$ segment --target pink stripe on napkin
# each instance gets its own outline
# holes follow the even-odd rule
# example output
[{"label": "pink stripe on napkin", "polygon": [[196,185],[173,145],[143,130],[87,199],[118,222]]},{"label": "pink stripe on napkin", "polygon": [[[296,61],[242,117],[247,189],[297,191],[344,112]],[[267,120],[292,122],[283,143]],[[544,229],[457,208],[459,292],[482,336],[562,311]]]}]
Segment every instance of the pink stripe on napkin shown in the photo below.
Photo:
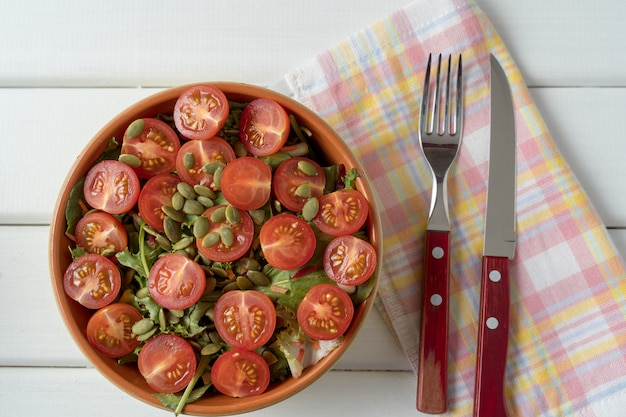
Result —
[{"label": "pink stripe on napkin", "polygon": [[429,53],[463,54],[466,91],[463,145],[449,178],[449,204],[452,221],[451,244],[451,290],[449,356],[449,416],[472,415],[480,278],[486,193],[489,129],[489,53],[496,55],[504,67],[512,85],[517,121],[517,206],[518,240],[516,257],[511,265],[511,320],[506,382],[506,401],[511,416],[621,416],[626,399],[626,278],[624,263],[613,246],[600,219],[554,143],[513,60],[488,19],[473,2],[465,0],[418,0],[334,46],[285,76],[296,98],[321,115],[345,140],[362,162],[367,177],[379,194],[383,226],[384,260],[377,305],[415,370],[419,367],[417,360],[420,314],[423,241],[430,195],[430,174],[417,140],[417,118],[426,61]]}]

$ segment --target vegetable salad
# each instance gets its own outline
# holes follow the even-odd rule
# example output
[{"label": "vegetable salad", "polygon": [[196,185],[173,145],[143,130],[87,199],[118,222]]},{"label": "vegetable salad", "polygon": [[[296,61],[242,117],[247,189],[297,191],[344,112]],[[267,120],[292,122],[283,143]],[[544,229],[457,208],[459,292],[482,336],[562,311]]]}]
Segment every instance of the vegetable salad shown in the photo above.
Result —
[{"label": "vegetable salad", "polygon": [[328,166],[316,154],[312,134],[276,102],[263,98],[244,103],[229,101],[222,91],[210,85],[194,85],[181,94],[170,114],[138,119],[129,124],[122,138],[112,138],[106,150],[72,191],[66,208],[67,234],[76,244],[69,248],[73,260],[64,275],[65,293],[93,313],[86,330],[89,343],[103,355],[137,368],[163,404],[180,413],[185,405],[215,391],[238,398],[262,394],[272,382],[299,377],[305,368],[316,363],[339,345],[353,318],[354,307],[366,299],[373,288],[376,253],[364,231],[369,202],[353,185],[359,173],[339,165]]}]

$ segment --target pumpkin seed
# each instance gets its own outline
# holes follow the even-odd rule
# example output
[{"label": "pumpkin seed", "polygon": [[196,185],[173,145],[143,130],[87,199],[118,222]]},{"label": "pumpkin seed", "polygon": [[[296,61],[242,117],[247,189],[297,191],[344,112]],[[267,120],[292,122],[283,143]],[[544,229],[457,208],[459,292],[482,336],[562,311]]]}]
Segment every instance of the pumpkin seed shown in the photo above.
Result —
[{"label": "pumpkin seed", "polygon": [[194,167],[195,163],[195,155],[191,152],[186,152],[183,156],[183,164],[187,169],[191,169]]},{"label": "pumpkin seed", "polygon": [[[209,248],[214,246],[219,243],[220,239],[220,234],[217,232],[211,232],[207,234],[206,234],[202,240],[202,246],[205,248]],[[224,273],[226,274],[225,270]]]},{"label": "pumpkin seed", "polygon": [[144,130],[145,126],[145,123],[143,119],[138,119],[134,121],[127,127],[125,134],[126,133],[127,138],[136,138],[140,136]]},{"label": "pumpkin seed", "polygon": [[282,206],[280,202],[277,199],[273,201],[274,208],[274,212],[275,211],[278,213],[282,212]]},{"label": "pumpkin seed", "polygon": [[317,214],[319,210],[319,200],[315,197],[310,197],[303,206],[302,213],[303,218],[307,221],[311,221]]},{"label": "pumpkin seed", "polygon": [[[229,276],[226,270],[222,268],[218,267],[210,267],[209,269],[214,275],[215,276],[221,279],[225,279]],[[211,233],[216,233],[218,236],[218,241],[219,239],[219,233],[218,235],[216,231]]]},{"label": "pumpkin seed", "polygon": [[205,211],[205,207],[202,204],[195,200],[187,199],[189,200],[186,200],[183,206],[183,212],[190,215],[200,215]]},{"label": "pumpkin seed", "polygon": [[223,222],[226,218],[226,213],[225,215],[226,210],[226,206],[224,206],[216,209],[211,213],[210,220],[214,223],[219,223]]},{"label": "pumpkin seed", "polygon": [[[210,322],[214,322],[214,305],[208,309],[205,313],[205,316],[209,318],[212,321]],[[218,344],[221,342],[217,341],[219,342],[214,341],[213,337],[211,337],[211,333],[209,333],[209,339],[214,343]]]},{"label": "pumpkin seed", "polygon": [[134,323],[132,327],[132,333],[136,335],[141,335],[146,333],[151,330],[154,326],[154,322],[150,319],[148,318],[144,318]]},{"label": "pumpkin seed", "polygon": [[137,290],[136,294],[135,294],[137,298],[141,299],[145,298],[149,296],[149,289],[146,287],[144,287]]},{"label": "pumpkin seed", "polygon": [[252,219],[255,224],[260,226],[264,223],[266,215],[265,210],[261,209],[256,209],[258,210],[251,210],[248,212]]},{"label": "pumpkin seed", "polygon": [[219,235],[222,242],[226,247],[230,247],[233,245],[234,241],[234,236],[232,231],[229,227],[225,226],[224,226],[220,228],[220,230]]},{"label": "pumpkin seed", "polygon": [[136,338],[136,340],[141,342],[147,340],[155,334],[158,328],[156,326],[146,333],[139,335]]},{"label": "pumpkin seed", "polygon": [[178,211],[182,210],[184,204],[186,199],[185,198],[181,193],[177,191],[172,196],[172,207],[173,209]]},{"label": "pumpkin seed", "polygon": [[[131,267],[124,272],[124,276],[123,277],[125,285],[129,285],[132,281],[134,278],[135,272]],[[124,290],[128,292],[132,291],[129,289]]]},{"label": "pumpkin seed", "polygon": [[212,331],[214,332],[209,332],[209,338],[213,344],[219,344],[223,343],[223,341],[219,335],[217,331]]},{"label": "pumpkin seed", "polygon": [[192,186],[184,182],[179,182],[177,185],[177,189],[179,193],[183,195],[186,199],[193,200],[197,197],[197,195]]},{"label": "pumpkin seed", "polygon": [[184,251],[189,259],[195,259],[197,254],[196,246],[192,244],[192,245],[187,246],[184,250]]},{"label": "pumpkin seed", "polygon": [[226,165],[223,162],[219,161],[211,161],[206,164],[202,167],[202,171],[208,174],[214,175],[216,171],[220,168],[224,169],[222,168]]},{"label": "pumpkin seed", "polygon": [[242,275],[241,275],[236,278],[237,287],[242,290],[248,290],[253,288],[254,287],[254,283],[248,278]]},{"label": "pumpkin seed", "polygon": [[181,237],[181,227],[179,223],[170,217],[169,216],[164,218],[163,222],[165,234],[170,241],[174,242],[178,241]]},{"label": "pumpkin seed", "polygon": [[203,293],[206,295],[210,294],[214,291],[216,287],[217,281],[215,277],[208,277],[206,280],[205,292]]},{"label": "pumpkin seed", "polygon": [[169,310],[174,316],[178,318],[182,318],[184,315],[184,310],[174,309],[170,309],[172,310]]},{"label": "pumpkin seed", "polygon": [[221,346],[217,344],[211,343],[203,347],[200,352],[201,355],[206,356],[213,355],[217,353],[221,350]]},{"label": "pumpkin seed", "polygon": [[243,157],[248,155],[248,151],[247,150],[241,141],[237,141],[231,144],[235,153],[237,157]]},{"label": "pumpkin seed", "polygon": [[232,281],[222,288],[222,293],[224,293],[235,290],[239,290],[239,288],[236,281]]},{"label": "pumpkin seed", "polygon": [[300,160],[297,165],[299,170],[307,176],[316,176],[318,175],[318,171],[315,165],[312,163],[306,160]]},{"label": "pumpkin seed", "polygon": [[159,235],[159,232],[155,230],[155,229],[151,227],[146,224],[142,227],[144,227],[145,232],[155,237]]},{"label": "pumpkin seed", "polygon": [[224,167],[218,167],[218,169],[214,172],[213,177],[213,183],[216,188],[216,189],[220,190],[221,188],[221,178]]},{"label": "pumpkin seed", "polygon": [[216,194],[209,187],[202,185],[198,184],[193,186],[193,188],[196,193],[200,196],[202,196],[207,197],[211,199],[215,199],[216,198]]},{"label": "pumpkin seed", "polygon": [[164,205],[164,206],[160,207],[167,217],[172,219],[173,220],[181,223],[185,221],[185,217],[183,213],[181,213],[173,208],[174,207]]},{"label": "pumpkin seed", "polygon": [[271,284],[271,282],[267,275],[260,271],[253,270],[249,270],[246,275],[254,285],[261,286],[267,286]]},{"label": "pumpkin seed", "polygon": [[311,187],[309,183],[302,183],[295,189],[294,194],[299,197],[306,198],[310,198],[311,196]]},{"label": "pumpkin seed", "polygon": [[171,249],[171,241],[167,238],[161,235],[157,235],[155,238],[156,243],[160,246],[159,247],[165,251],[170,251]]},{"label": "pumpkin seed", "polygon": [[193,234],[195,238],[203,238],[208,232],[210,227],[210,223],[208,219],[204,216],[200,215],[195,221],[193,227]]},{"label": "pumpkin seed", "polygon": [[141,166],[142,162],[140,158],[132,154],[120,154],[118,158],[119,161],[133,168],[137,168]]},{"label": "pumpkin seed", "polygon": [[281,151],[279,151],[275,153],[261,158],[261,159],[269,165],[273,170],[277,168],[281,163],[291,158],[291,154]]},{"label": "pumpkin seed", "polygon": [[158,315],[159,319],[159,326],[161,331],[163,331],[166,329],[167,323],[164,309],[162,307],[159,311]]},{"label": "pumpkin seed", "polygon": [[260,271],[261,267],[260,263],[255,259],[254,258],[246,257],[247,258],[243,258],[237,263],[239,264],[247,270]]},{"label": "pumpkin seed", "polygon": [[262,354],[263,357],[265,361],[268,365],[272,365],[277,362],[278,362],[278,358],[269,350],[264,350]]},{"label": "pumpkin seed", "polygon": [[168,323],[173,324],[177,324],[180,322],[180,318],[175,316],[171,311],[167,311],[166,314],[166,318]]},{"label": "pumpkin seed", "polygon": [[230,204],[226,206],[225,213],[225,217],[228,222],[232,225],[234,225],[238,224],[241,220],[241,214],[239,210]]},{"label": "pumpkin seed", "polygon": [[189,246],[194,242],[194,238],[187,236],[185,236],[174,244],[172,247],[172,250],[177,251],[183,250]]},{"label": "pumpkin seed", "polygon": [[214,206],[214,202],[211,198],[204,196],[200,196],[200,195],[195,199],[205,208],[210,208]]}]

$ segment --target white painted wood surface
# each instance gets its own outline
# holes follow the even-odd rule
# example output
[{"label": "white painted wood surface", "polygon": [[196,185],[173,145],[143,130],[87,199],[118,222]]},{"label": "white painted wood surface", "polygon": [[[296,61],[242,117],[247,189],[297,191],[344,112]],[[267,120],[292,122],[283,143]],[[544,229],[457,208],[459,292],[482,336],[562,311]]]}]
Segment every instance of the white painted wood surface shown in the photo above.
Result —
[{"label": "white painted wood surface", "polygon": [[[81,0],[58,2],[0,0],[0,123],[2,130],[0,161],[0,331],[0,398],[5,416],[169,415],[126,396],[92,369],[67,334],[59,316],[50,289],[47,261],[48,226],[57,192],[69,166],[92,135],[112,116],[136,101],[165,87],[202,80],[232,80],[268,86],[279,79],[284,73],[353,32],[401,7],[409,0],[363,0],[302,2],[241,0],[236,2],[194,1],[120,1],[93,2]],[[622,21],[626,14],[626,3],[619,0],[584,1],[580,0],[525,1],[477,0],[498,30],[518,64],[557,143],[604,220],[621,253],[626,254],[626,135],[619,131],[626,106],[626,34]],[[335,415],[338,406],[344,415],[414,416],[415,377],[377,312],[373,312],[353,346],[332,372],[304,392],[276,406],[250,415],[301,416]]]}]

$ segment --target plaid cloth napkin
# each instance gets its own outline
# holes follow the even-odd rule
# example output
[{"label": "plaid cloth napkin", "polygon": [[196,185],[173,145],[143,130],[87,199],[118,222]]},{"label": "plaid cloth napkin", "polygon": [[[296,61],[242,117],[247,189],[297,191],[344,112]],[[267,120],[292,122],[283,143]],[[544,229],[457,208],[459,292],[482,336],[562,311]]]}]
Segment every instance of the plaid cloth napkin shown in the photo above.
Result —
[{"label": "plaid cloth napkin", "polygon": [[287,74],[282,84],[288,86],[293,96],[322,116],[342,136],[362,163],[367,177],[379,194],[383,232],[384,255],[377,305],[415,371],[417,367],[424,235],[431,192],[431,176],[417,139],[418,110],[428,53],[463,54],[465,85],[465,123],[462,147],[449,177],[449,201],[451,220],[451,287],[449,341],[449,412],[451,416],[471,415],[473,404],[481,263],[487,183],[489,127],[489,52],[493,53],[503,65],[511,83],[516,110],[517,146],[517,210],[518,232],[517,254],[511,264],[511,302],[510,331],[505,396],[511,416],[616,416],[625,414],[618,404],[626,404],[626,276],[624,264],[610,240],[601,221],[553,141],[511,56],[486,16],[471,0],[417,0],[339,43]]}]

